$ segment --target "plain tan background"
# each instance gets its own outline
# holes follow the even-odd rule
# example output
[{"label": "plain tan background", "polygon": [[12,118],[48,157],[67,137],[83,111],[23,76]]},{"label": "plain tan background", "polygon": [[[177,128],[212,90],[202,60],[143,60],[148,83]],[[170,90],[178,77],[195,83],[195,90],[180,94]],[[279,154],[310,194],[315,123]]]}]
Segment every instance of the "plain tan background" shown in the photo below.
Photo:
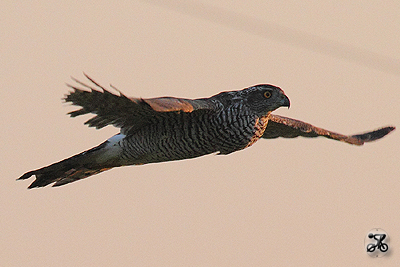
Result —
[{"label": "plain tan background", "polygon": [[[173,96],[193,98],[210,96],[224,90],[239,89],[259,83],[271,83],[282,87],[291,100],[291,110],[279,109],[275,113],[300,119],[341,133],[352,134],[388,125],[400,125],[400,1],[243,1],[76,1],[6,1],[0,4],[0,113],[1,167],[0,194],[0,266],[398,266],[400,262],[400,194],[399,129],[380,141],[357,147],[325,139],[261,140],[249,149],[226,156],[211,155],[191,160],[115,169],[60,188],[25,189],[33,180],[18,182],[14,180],[27,171],[44,166],[93,147],[119,131],[111,126],[98,132],[83,125],[89,116],[71,119],[64,114],[75,109],[60,100],[68,90],[64,82],[71,82],[70,75],[82,80],[84,71],[103,85],[112,84],[130,96],[142,97]],[[370,258],[363,249],[364,236],[374,227],[382,227],[391,237],[391,254],[379,259]]]}]

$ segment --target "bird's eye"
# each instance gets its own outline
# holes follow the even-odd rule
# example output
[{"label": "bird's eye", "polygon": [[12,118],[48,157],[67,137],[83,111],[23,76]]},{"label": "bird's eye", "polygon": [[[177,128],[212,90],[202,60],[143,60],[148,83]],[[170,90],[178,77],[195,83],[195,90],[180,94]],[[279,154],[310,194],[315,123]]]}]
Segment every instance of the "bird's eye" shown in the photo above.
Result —
[{"label": "bird's eye", "polygon": [[264,95],[264,97],[268,99],[269,98],[273,95],[272,94],[270,91],[265,91],[263,95]]}]

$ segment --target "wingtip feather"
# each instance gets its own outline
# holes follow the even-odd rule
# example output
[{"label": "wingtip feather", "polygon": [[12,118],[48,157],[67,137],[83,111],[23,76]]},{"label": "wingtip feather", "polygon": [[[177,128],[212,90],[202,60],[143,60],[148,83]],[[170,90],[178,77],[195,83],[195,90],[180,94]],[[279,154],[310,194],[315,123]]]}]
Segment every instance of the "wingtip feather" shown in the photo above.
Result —
[{"label": "wingtip feather", "polygon": [[354,138],[360,140],[361,144],[360,145],[364,144],[366,142],[371,142],[382,138],[390,133],[396,129],[396,127],[392,126],[386,126],[388,127],[383,127],[373,131],[355,135],[350,136],[350,138]]},{"label": "wingtip feather", "polygon": [[[31,171],[30,171],[24,174],[20,177],[17,179],[16,179],[17,181],[21,180],[25,180],[30,178],[31,176],[35,175],[35,176],[37,175],[37,171],[35,170]],[[36,178],[28,187],[28,189],[30,189],[38,187],[45,186],[45,185],[40,183],[40,178],[39,180],[37,176]]]},{"label": "wingtip feather", "polygon": [[36,173],[34,172],[36,171],[30,171],[26,173],[21,176],[22,177],[17,178],[17,180],[25,180],[29,178]]}]

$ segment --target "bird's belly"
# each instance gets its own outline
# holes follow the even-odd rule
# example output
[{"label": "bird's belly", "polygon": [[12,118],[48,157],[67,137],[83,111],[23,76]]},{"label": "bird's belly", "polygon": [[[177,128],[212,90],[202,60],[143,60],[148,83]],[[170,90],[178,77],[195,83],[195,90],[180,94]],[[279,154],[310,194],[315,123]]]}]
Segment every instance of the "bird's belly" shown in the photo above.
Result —
[{"label": "bird's belly", "polygon": [[177,133],[174,134],[167,134],[163,135],[161,134],[150,136],[151,137],[135,136],[127,137],[124,143],[124,147],[122,155],[123,159],[128,160],[132,164],[142,164],[169,161],[192,158],[216,152],[218,151],[218,149],[211,140],[199,138],[189,138]]},{"label": "bird's belly", "polygon": [[257,130],[258,119],[247,118],[249,120],[233,120],[226,122],[219,120],[210,118],[197,121],[191,120],[180,120],[184,123],[176,122],[172,123],[168,122],[164,123],[154,124],[132,135],[125,138],[122,143],[123,151],[120,157],[128,164],[142,164],[169,161],[193,158],[217,152],[224,154],[228,154],[246,147],[253,143],[259,138],[256,134]]}]

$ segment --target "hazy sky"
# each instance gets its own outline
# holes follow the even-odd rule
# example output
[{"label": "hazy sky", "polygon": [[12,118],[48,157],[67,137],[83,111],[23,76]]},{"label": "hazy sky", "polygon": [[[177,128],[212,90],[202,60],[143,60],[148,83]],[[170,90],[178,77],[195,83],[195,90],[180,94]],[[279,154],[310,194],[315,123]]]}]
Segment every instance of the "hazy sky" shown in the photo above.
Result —
[{"label": "hazy sky", "polygon": [[[212,155],[190,160],[114,169],[78,182],[57,188],[25,189],[32,181],[14,181],[25,172],[50,164],[97,145],[119,131],[111,126],[98,131],[82,124],[91,116],[71,119],[65,114],[75,109],[60,100],[69,90],[64,83],[73,83],[69,76],[84,80],[83,71],[105,86],[111,84],[129,96],[142,97],[174,96],[190,98],[207,97],[222,91],[238,89],[261,83],[270,83],[280,86],[291,100],[291,109],[278,109],[275,113],[295,118],[344,134],[353,134],[389,125],[400,126],[400,1],[243,1],[148,1],[61,1],[3,1],[0,5],[0,113],[1,165],[0,196],[0,266],[267,266],[399,266],[400,198],[399,129],[380,141],[358,147],[322,138],[261,140],[250,148],[227,156]],[[363,249],[364,239],[369,229],[381,227],[390,235],[390,254],[382,258],[370,258]]]}]

